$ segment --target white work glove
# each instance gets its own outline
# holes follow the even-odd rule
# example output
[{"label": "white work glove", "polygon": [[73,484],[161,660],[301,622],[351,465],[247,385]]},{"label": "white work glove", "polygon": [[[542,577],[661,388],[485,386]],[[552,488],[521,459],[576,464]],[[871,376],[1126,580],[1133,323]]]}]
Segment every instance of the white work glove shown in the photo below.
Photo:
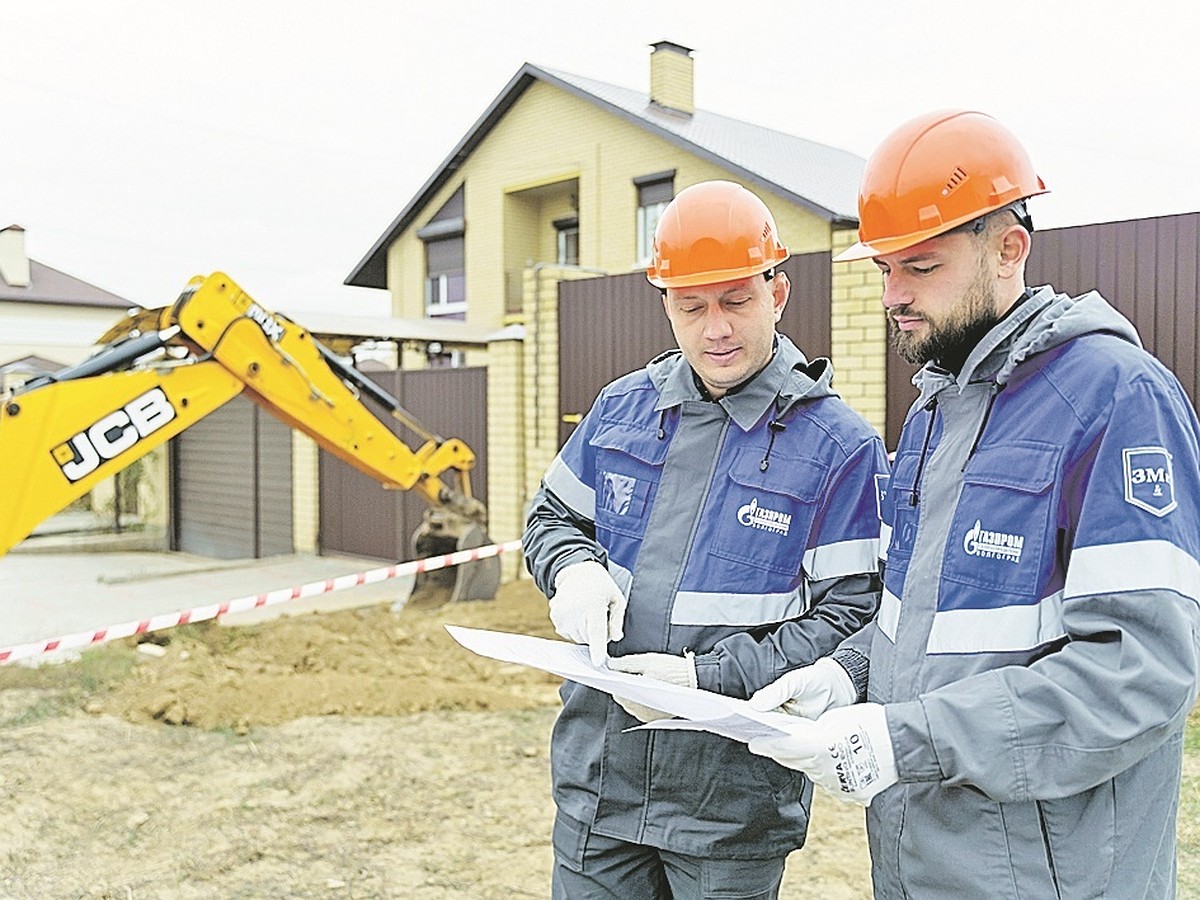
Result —
[{"label": "white work glove", "polygon": [[672,714],[646,706],[623,697],[613,696],[613,700],[625,710],[628,714],[644,723],[666,718],[673,718]]},{"label": "white work glove", "polygon": [[556,632],[567,640],[588,645],[592,663],[598,667],[607,660],[607,645],[609,641],[620,641],[623,637],[623,623],[627,599],[610,575],[606,567],[594,560],[566,565],[555,577],[555,593],[549,600],[549,615]]},{"label": "white work glove", "polygon": [[871,703],[863,703],[831,710],[813,721],[798,718],[786,736],[753,738],[748,745],[749,751],[773,759],[780,764],[803,772],[813,781],[840,799],[869,806],[875,796],[898,781],[893,748],[883,705]]},{"label": "white work glove", "polygon": [[616,671],[645,676],[680,686],[693,688],[697,688],[697,678],[693,653],[688,652],[680,656],[663,653],[641,653],[612,658],[609,662],[609,668]]},{"label": "white work glove", "polygon": [[755,692],[749,699],[750,704],[755,710],[768,711],[779,708],[786,713],[811,719],[816,719],[828,710],[853,704],[857,698],[857,690],[846,670],[832,658],[822,657],[811,665],[788,672],[779,679]]},{"label": "white work glove", "polygon": [[[685,687],[697,688],[697,679],[693,654],[689,652],[681,656],[662,653],[651,653],[633,654],[609,659],[609,669],[644,676]],[[631,715],[644,723],[664,718],[672,718],[670,714],[615,695],[614,700]]]}]

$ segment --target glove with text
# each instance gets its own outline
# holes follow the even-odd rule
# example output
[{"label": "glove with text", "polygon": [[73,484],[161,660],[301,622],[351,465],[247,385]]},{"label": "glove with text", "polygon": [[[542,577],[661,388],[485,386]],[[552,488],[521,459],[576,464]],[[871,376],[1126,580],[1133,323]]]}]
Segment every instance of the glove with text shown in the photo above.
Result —
[{"label": "glove with text", "polygon": [[869,806],[875,796],[898,781],[892,744],[883,705],[864,703],[830,710],[814,721],[797,719],[787,735],[752,739],[747,747],[751,752],[771,758],[780,764],[803,772],[815,783],[841,799]]},{"label": "glove with text", "polygon": [[841,665],[827,657],[822,657],[811,665],[788,672],[774,682],[755,692],[749,699],[750,706],[761,711],[770,711],[778,708],[787,713],[815,720],[828,710],[853,704],[857,698],[857,691],[849,675]]},{"label": "glove with text", "polygon": [[555,593],[549,600],[549,615],[556,632],[565,639],[588,646],[592,663],[598,666],[603,664],[607,658],[607,645],[609,641],[620,641],[623,637],[623,624],[627,599],[604,565],[591,560],[566,566],[555,576]]}]

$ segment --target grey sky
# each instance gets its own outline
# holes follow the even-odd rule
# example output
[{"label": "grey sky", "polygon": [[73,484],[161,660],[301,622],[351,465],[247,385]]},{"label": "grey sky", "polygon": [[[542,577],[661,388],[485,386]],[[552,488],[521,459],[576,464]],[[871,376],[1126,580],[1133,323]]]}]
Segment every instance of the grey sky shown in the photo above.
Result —
[{"label": "grey sky", "polygon": [[850,3],[785,0],[759,5],[705,0],[580,3],[527,0],[433,4],[355,0],[317,5],[273,0],[207,0],[203,5],[127,0],[0,0],[0,225],[22,224],[30,256],[150,307],[169,303],[190,276],[223,269],[268,308],[298,310],[324,307],[358,315],[386,312],[385,292],[345,287],[341,281],[525,61],[641,90],[648,84],[648,44],[666,39],[696,49],[696,105],[867,155],[886,132],[913,114],[944,106],[968,106],[992,113],[1021,136],[1052,192],[1032,205],[1039,228],[1200,210],[1200,131],[1195,124],[1200,58],[1192,45],[1197,13],[1185,0],[1125,4],[1119,13],[1093,2],[925,0]]}]

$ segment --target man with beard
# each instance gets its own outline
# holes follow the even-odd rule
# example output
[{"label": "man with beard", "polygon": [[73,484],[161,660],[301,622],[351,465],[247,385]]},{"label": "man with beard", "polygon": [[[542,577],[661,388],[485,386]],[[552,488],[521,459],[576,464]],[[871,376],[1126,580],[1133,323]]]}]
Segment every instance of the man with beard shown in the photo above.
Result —
[{"label": "man with beard", "polygon": [[1167,898],[1175,896],[1175,827],[1185,720],[1196,699],[1200,586],[1200,427],[1177,379],[1141,347],[1133,326],[1094,292],[1074,298],[1023,282],[1033,231],[1025,200],[1046,190],[1020,143],[995,120],[978,112],[942,111],[913,119],[889,135],[867,164],[860,193],[860,241],[838,259],[873,259],[884,276],[884,303],[896,351],[922,368],[914,380],[921,392],[904,425],[884,503],[884,581],[878,617],[822,661],[787,674],[751,698],[757,708],[784,707],[801,715],[789,736],[753,740],[750,750],[802,771],[838,796],[865,804],[876,898]]}]

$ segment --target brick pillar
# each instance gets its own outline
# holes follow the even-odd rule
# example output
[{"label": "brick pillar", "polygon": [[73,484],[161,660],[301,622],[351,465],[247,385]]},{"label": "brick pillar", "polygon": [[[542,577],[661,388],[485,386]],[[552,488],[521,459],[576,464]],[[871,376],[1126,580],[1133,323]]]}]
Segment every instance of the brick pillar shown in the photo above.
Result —
[{"label": "brick pillar", "polygon": [[293,548],[298,553],[318,553],[319,515],[319,448],[315,441],[293,428],[292,432]]},{"label": "brick pillar", "polygon": [[[831,354],[834,367],[834,388],[842,398],[867,419],[882,435],[886,424],[886,359],[887,347],[886,322],[880,301],[883,291],[881,275],[871,259],[848,263],[832,263]],[[835,256],[858,239],[855,230],[834,231],[832,252]]]},{"label": "brick pillar", "polygon": [[[525,508],[529,499],[526,482],[525,447],[524,356],[523,343],[517,339],[491,342],[488,347],[488,535],[498,543],[520,538],[523,531]],[[505,553],[500,556],[503,583],[518,577],[523,568],[519,553]]]}]

